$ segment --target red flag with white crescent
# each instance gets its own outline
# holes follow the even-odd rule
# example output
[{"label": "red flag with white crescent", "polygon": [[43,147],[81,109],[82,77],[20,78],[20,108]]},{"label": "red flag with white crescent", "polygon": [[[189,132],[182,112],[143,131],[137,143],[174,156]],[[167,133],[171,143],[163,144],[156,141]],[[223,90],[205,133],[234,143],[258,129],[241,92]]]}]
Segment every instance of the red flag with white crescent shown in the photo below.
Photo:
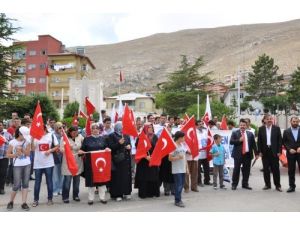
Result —
[{"label": "red flag with white crescent", "polygon": [[92,122],[90,117],[88,117],[86,121],[85,129],[86,137],[90,136],[91,134],[91,126]]},{"label": "red flag with white crescent", "polygon": [[91,163],[92,171],[93,183],[100,183],[107,182],[111,180],[111,151],[109,150],[106,150],[102,151],[90,152],[91,156]]},{"label": "red flag with white crescent", "polygon": [[166,129],[167,128],[163,128],[163,130],[158,140],[151,156],[150,163],[149,165],[152,166],[159,166],[161,163],[162,158],[163,158],[176,149],[176,145],[172,138]]},{"label": "red flag with white crescent", "polygon": [[198,156],[199,152],[199,148],[197,136],[196,130],[195,119],[193,115],[181,129],[181,131],[185,133],[185,141],[189,148],[191,152],[192,157],[194,158]]},{"label": "red flag with white crescent", "polygon": [[147,156],[147,152],[151,149],[152,146],[150,141],[146,134],[142,131],[139,136],[138,142],[137,149],[135,157],[136,162],[137,161]]},{"label": "red flag with white crescent", "polygon": [[133,116],[133,115],[130,110],[127,104],[125,104],[125,107],[123,117],[122,116],[123,131],[122,131],[124,135],[128,135],[130,136],[137,137],[138,135],[137,128],[136,130],[135,122]]},{"label": "red flag with white crescent", "polygon": [[89,99],[88,97],[85,98],[85,102],[86,108],[87,116],[91,116],[95,111],[96,109],[95,107]]},{"label": "red flag with white crescent", "polygon": [[44,134],[44,124],[42,116],[42,113],[39,101],[37,104],[33,118],[32,124],[30,130],[30,134],[32,137],[37,139],[40,140]]},{"label": "red flag with white crescent", "polygon": [[79,115],[81,117],[85,119],[89,118],[88,117],[85,113],[80,110]]}]

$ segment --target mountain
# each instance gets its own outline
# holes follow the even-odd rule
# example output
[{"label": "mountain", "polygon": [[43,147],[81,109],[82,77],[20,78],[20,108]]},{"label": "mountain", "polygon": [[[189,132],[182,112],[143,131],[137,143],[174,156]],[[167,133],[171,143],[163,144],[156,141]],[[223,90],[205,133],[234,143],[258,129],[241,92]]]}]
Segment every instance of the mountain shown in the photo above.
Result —
[{"label": "mountain", "polygon": [[223,76],[230,74],[235,74],[238,68],[249,70],[258,56],[264,53],[274,58],[276,64],[280,67],[279,73],[288,74],[294,71],[300,63],[300,19],[291,21],[278,23],[241,25],[213,28],[184,30],[171,33],[161,33],[146,37],[130,41],[106,45],[85,46],[86,55],[92,60],[96,67],[96,76],[103,80],[105,87],[104,93],[107,95],[117,92],[119,83],[119,73],[120,69],[123,71],[126,82],[121,86],[122,92],[131,91],[144,91],[153,92],[157,91],[157,84],[166,80],[167,74],[177,69],[180,62],[180,55],[184,54],[188,56],[190,60],[199,56],[203,56],[207,64],[202,68],[202,72],[209,71],[213,71],[212,78],[222,81]]}]

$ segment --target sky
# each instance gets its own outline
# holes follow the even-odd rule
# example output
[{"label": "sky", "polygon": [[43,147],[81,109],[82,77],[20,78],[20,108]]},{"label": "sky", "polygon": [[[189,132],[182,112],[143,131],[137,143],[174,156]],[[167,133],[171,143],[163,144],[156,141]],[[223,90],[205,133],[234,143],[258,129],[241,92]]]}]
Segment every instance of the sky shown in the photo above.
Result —
[{"label": "sky", "polygon": [[156,0],[149,1],[139,0],[112,0],[108,1],[96,0],[80,0],[66,1],[60,0],[43,1],[29,0],[25,1],[17,0],[11,0],[1,5],[2,10],[8,17],[16,19],[14,25],[23,28],[13,38],[24,41],[37,39],[37,36],[43,34],[49,34],[62,41],[67,47],[78,46],[108,44],[116,43],[135,39],[148,36],[157,33],[163,33],[172,32],[185,29],[202,28],[209,28],[222,26],[246,24],[281,22],[300,18],[299,7],[300,9],[300,1],[294,0],[223,0]]}]

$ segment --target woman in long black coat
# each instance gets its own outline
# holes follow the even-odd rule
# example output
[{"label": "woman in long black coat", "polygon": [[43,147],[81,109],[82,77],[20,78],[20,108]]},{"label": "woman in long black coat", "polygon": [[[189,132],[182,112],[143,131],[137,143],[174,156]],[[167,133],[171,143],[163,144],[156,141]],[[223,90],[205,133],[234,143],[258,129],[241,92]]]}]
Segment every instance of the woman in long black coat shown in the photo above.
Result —
[{"label": "woman in long black coat", "polygon": [[115,199],[120,202],[123,198],[127,199],[131,199],[132,185],[131,159],[130,151],[131,151],[130,139],[129,136],[122,136],[122,122],[117,122],[114,128],[114,132],[108,136],[108,145],[111,150],[112,158],[112,166],[110,186],[109,190],[112,199]]},{"label": "woman in long black coat", "polygon": [[91,164],[91,154],[85,154],[89,152],[103,150],[108,147],[107,140],[105,137],[101,136],[100,135],[99,131],[99,127],[97,123],[92,123],[91,128],[92,135],[88,137],[84,138],[82,145],[81,150],[78,151],[79,155],[83,155],[84,153],[84,168],[85,186],[89,188],[88,195],[88,204],[92,206],[94,199],[94,192],[95,188],[93,187],[98,187],[99,196],[100,200],[101,203],[106,204],[107,202],[105,198],[105,194],[107,182],[103,183],[94,183],[93,180],[93,172]]},{"label": "woman in long black coat", "polygon": [[[151,143],[152,147],[151,148],[148,152],[148,156],[144,158],[141,159],[137,164],[135,180],[135,188],[138,188],[138,196],[141,198],[154,197],[158,197],[160,196],[160,192],[159,187],[160,189],[159,178],[159,168],[158,166],[154,166],[150,167],[149,162],[151,158],[152,153],[155,147],[156,143],[158,139],[156,135],[154,133],[154,129],[152,124],[148,125],[145,125],[143,130],[149,139]],[[138,145],[138,139],[136,145]]]}]

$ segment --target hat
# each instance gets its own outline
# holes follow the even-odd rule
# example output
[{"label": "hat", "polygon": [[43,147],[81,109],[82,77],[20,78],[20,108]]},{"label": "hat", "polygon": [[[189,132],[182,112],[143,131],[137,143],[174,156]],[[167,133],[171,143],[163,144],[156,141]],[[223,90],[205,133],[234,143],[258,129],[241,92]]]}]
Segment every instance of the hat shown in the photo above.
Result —
[{"label": "hat", "polygon": [[19,131],[23,136],[26,141],[30,142],[31,140],[30,132],[29,128],[25,127],[26,126],[21,126],[19,129]]}]

